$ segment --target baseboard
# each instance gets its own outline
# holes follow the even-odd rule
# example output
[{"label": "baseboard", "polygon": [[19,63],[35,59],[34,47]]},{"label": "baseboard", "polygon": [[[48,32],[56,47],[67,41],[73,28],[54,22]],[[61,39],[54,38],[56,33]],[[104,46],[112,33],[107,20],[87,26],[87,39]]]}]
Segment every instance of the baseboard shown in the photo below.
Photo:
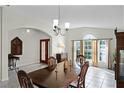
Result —
[{"label": "baseboard", "polygon": [[3,79],[0,80],[2,81],[6,81],[10,79],[7,77]]}]

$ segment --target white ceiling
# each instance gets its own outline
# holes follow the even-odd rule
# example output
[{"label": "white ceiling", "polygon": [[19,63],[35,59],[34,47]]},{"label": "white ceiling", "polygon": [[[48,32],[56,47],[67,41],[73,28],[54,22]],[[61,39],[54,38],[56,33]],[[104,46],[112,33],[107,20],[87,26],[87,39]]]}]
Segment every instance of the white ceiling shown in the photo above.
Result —
[{"label": "white ceiling", "polygon": [[[106,28],[108,28],[112,29],[116,27],[116,26],[120,29],[124,29],[123,24],[124,26],[124,11],[123,6],[115,5],[107,5],[109,6],[101,5],[69,5],[62,5],[64,6],[60,6],[60,23],[61,25],[65,23],[63,22],[70,22],[70,26],[71,28],[86,27]],[[40,21],[45,24],[51,26],[52,24],[52,20],[58,18],[58,6],[52,5],[43,5],[39,6],[34,5],[36,6],[11,6],[7,7],[10,12],[11,10],[11,16],[15,15],[19,15],[27,17],[33,19],[36,23],[36,21]]]}]

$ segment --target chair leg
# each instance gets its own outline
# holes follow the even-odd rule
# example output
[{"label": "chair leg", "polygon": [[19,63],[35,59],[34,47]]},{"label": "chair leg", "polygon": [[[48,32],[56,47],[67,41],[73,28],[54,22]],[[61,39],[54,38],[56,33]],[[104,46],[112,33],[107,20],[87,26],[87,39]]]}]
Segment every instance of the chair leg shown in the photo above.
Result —
[{"label": "chair leg", "polygon": [[85,88],[85,79],[83,83],[83,88]]}]

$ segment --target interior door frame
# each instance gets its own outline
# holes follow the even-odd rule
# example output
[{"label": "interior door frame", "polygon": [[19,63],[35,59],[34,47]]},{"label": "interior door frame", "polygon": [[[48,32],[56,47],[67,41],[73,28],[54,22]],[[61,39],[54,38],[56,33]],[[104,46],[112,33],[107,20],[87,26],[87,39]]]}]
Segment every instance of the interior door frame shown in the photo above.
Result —
[{"label": "interior door frame", "polygon": [[[40,42],[40,63],[46,63],[47,65],[48,56],[49,58],[49,54],[50,50],[49,52],[50,48],[49,45],[50,47],[50,39],[41,39]],[[45,60],[42,60],[42,51],[41,53],[42,49],[42,43],[45,42],[45,53],[44,57],[45,55]]]}]

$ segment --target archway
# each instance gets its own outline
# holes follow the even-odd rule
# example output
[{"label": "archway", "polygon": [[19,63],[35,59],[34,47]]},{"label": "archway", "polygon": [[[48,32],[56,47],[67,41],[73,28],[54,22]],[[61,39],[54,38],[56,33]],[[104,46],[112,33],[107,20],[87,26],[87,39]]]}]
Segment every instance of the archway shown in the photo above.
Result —
[{"label": "archway", "polygon": [[109,48],[108,50],[109,44],[109,39],[103,39],[105,38],[101,39],[97,39],[94,35],[90,34],[85,34],[87,35],[84,35],[82,40],[74,40],[73,46],[74,46],[73,54],[74,58],[74,60],[76,59],[77,55],[82,54],[85,56],[87,61],[89,61],[92,66],[108,68],[109,61],[108,60],[108,52]]},{"label": "archway", "polygon": [[[22,27],[20,28],[14,29],[8,32],[8,54],[10,54],[11,53],[10,48],[11,50],[11,46],[10,44],[11,40],[15,37],[18,37],[22,40],[23,44],[22,51],[22,55],[14,55],[20,57],[20,61],[18,62],[17,63],[17,67],[23,66],[31,64],[40,63],[40,51],[39,53],[40,49],[40,40],[43,39],[50,39],[50,47],[51,45],[51,36],[43,31],[39,29],[35,28],[26,28]],[[49,46],[50,50],[49,48],[49,53],[51,56],[51,52],[52,50]]]}]

